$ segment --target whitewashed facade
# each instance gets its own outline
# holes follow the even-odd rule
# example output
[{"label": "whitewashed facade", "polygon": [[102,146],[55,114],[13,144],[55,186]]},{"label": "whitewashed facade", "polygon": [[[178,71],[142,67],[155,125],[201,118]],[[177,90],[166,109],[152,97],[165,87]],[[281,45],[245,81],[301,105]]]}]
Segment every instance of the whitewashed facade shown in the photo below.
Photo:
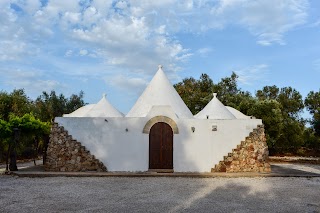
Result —
[{"label": "whitewashed facade", "polygon": [[214,96],[207,106],[200,112],[194,116],[192,114],[167,78],[161,67],[159,69],[146,89],[126,116],[121,113],[112,106],[105,97],[97,104],[83,107],[70,114],[55,119],[55,122],[64,127],[72,137],[78,141],[89,150],[98,159],[107,167],[108,171],[126,171],[133,172],[150,170],[150,162],[151,156],[149,135],[153,126],[158,122],[163,122],[168,124],[171,128],[173,133],[172,162],[172,171],[177,172],[210,172],[212,168],[216,165],[249,135],[257,126],[262,124],[261,119],[252,119],[233,108],[226,107]]}]

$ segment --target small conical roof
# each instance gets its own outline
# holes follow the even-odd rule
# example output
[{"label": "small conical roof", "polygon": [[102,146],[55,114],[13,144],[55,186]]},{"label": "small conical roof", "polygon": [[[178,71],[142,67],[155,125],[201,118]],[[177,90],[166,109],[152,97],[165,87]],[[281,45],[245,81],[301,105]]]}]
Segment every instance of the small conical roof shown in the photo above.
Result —
[{"label": "small conical roof", "polygon": [[238,119],[250,119],[250,116],[248,116],[244,114],[238,110],[232,107],[228,106],[225,107]]},{"label": "small conical roof", "polygon": [[213,95],[213,99],[197,114],[193,117],[200,119],[236,119],[236,117],[220,102],[216,96],[218,94],[214,93]]},{"label": "small conical roof", "polygon": [[95,104],[89,104],[84,106],[83,106],[69,114],[64,114],[63,117],[84,117],[85,114],[95,106]]},{"label": "small conical roof", "polygon": [[159,65],[159,68],[155,75],[147,87],[142,94],[138,99],[135,104],[125,117],[143,117],[147,116],[148,112],[151,110],[152,106],[161,105],[167,105],[171,106],[176,115],[180,118],[194,118],[191,112],[185,104],[179,95],[170,82],[162,69],[162,65]]},{"label": "small conical roof", "polygon": [[124,115],[111,105],[107,99],[105,94],[103,94],[103,96],[101,100],[96,104],[87,112],[81,117],[124,117],[122,116]]}]

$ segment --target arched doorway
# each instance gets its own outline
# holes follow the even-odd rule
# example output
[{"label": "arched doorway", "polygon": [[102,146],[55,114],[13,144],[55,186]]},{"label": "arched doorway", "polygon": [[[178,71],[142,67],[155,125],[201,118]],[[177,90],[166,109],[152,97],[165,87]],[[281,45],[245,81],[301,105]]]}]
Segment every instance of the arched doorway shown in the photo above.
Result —
[{"label": "arched doorway", "polygon": [[153,125],[150,130],[149,137],[149,170],[156,170],[160,171],[169,172],[173,171],[173,132],[171,126],[166,123],[162,122],[158,122]]}]

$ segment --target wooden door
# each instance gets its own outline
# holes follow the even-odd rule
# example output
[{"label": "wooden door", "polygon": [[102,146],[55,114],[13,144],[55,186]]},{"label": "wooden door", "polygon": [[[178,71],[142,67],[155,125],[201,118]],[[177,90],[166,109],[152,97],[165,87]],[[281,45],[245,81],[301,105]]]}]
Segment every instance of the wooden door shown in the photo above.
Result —
[{"label": "wooden door", "polygon": [[173,169],[173,132],[171,127],[167,124],[163,122],[158,122],[151,127],[149,135],[149,169]]}]

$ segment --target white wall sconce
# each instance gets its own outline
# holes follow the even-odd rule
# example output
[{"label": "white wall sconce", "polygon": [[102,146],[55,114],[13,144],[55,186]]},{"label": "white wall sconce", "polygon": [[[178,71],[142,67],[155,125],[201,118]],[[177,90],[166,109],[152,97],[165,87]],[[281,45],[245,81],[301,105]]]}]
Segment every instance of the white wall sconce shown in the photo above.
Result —
[{"label": "white wall sconce", "polygon": [[212,131],[217,131],[217,125],[212,125]]},{"label": "white wall sconce", "polygon": [[192,132],[195,132],[195,127],[191,127]]}]

